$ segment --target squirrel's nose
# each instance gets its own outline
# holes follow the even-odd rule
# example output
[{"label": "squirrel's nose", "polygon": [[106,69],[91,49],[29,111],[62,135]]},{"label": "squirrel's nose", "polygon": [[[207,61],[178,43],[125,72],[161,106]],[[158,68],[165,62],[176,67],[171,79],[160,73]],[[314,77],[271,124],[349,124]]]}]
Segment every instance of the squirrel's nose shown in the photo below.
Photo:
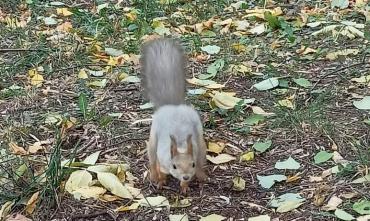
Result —
[{"label": "squirrel's nose", "polygon": [[188,176],[183,176],[183,180],[186,180],[184,181],[189,180],[190,177]]}]

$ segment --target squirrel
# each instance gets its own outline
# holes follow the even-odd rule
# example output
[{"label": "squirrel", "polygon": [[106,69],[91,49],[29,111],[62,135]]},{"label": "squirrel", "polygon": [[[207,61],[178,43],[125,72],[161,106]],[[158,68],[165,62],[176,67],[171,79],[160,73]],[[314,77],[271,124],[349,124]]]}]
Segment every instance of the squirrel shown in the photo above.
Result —
[{"label": "squirrel", "polygon": [[189,189],[189,183],[195,176],[200,182],[204,182],[207,178],[204,168],[206,161],[206,143],[204,139],[202,122],[198,113],[194,108],[185,103],[186,85],[185,79],[186,75],[186,56],[181,46],[175,40],[168,38],[161,38],[150,40],[142,45],[140,61],[143,86],[146,95],[154,106],[154,112],[151,125],[149,139],[147,143],[147,152],[149,163],[150,180],[160,189],[166,184],[168,173],[180,181],[181,192],[185,194]]}]

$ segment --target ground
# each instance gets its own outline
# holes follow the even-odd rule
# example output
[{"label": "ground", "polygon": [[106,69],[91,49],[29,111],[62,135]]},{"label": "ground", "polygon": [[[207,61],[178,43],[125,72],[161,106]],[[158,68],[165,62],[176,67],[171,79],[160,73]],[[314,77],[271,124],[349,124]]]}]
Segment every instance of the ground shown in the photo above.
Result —
[{"label": "ground", "polygon": [[[368,174],[370,135],[369,130],[370,114],[368,108],[360,109],[353,104],[370,95],[370,53],[366,6],[359,1],[346,3],[338,8],[328,1],[316,1],[309,3],[290,1],[282,3],[267,1],[249,1],[243,4],[232,1],[118,1],[96,1],[66,1],[56,2],[5,0],[0,3],[0,180],[0,205],[13,204],[7,212],[1,211],[0,216],[22,214],[34,220],[169,220],[169,214],[187,214],[190,221],[212,214],[222,215],[228,220],[246,220],[250,217],[266,214],[273,220],[337,220],[338,215],[323,208],[334,195],[344,200],[338,207],[357,218],[360,214],[352,207],[356,201],[370,199],[369,186],[365,183],[355,184],[351,181]],[[226,87],[212,89],[189,83],[188,89],[208,89],[205,94],[188,94],[187,99],[198,110],[203,121],[207,143],[224,145],[223,153],[236,158],[220,165],[207,161],[208,182],[201,186],[193,182],[187,197],[178,192],[178,183],[172,177],[163,190],[157,190],[148,180],[145,148],[149,133],[152,108],[142,108],[147,102],[140,83],[140,69],[138,56],[143,42],[158,35],[167,35],[180,40],[189,58],[188,79],[212,72],[207,67],[220,60],[224,64],[211,79]],[[182,199],[190,199],[192,204],[182,207],[161,208],[141,207],[130,211],[114,212],[116,208],[133,204],[133,199],[117,199],[111,202],[91,198],[78,200],[64,188],[71,173],[85,166],[60,167],[62,160],[73,159],[77,162],[100,150],[97,164],[122,162],[130,165],[129,172],[137,178],[133,183],[145,197],[164,196],[172,203]],[[302,205],[287,212],[279,212],[268,206],[271,200],[285,193],[296,193],[305,198]],[[235,92],[235,97],[245,99],[255,98],[254,102],[243,105],[234,103],[228,110],[221,108],[211,95],[215,92]],[[262,188],[257,176],[280,174],[288,176],[288,181],[277,182],[270,188]],[[300,165],[299,169],[275,169],[275,163],[293,157]],[[279,84],[265,90],[259,90],[253,85],[269,78],[278,79]],[[262,153],[253,149],[253,143],[272,140],[271,148]],[[320,150],[335,154],[332,158],[322,163],[315,162],[315,156]],[[245,180],[245,188],[236,191],[233,182],[235,176]],[[339,164],[339,172],[323,176],[322,172]],[[240,160],[244,153],[254,152],[254,158],[247,161]],[[249,10],[266,7],[270,12]],[[345,167],[338,156],[349,162]],[[294,83],[298,78],[303,78],[304,83]],[[29,198],[39,192],[34,202]],[[257,117],[260,121],[247,122]],[[252,108],[262,108],[264,113]],[[339,25],[325,31],[331,25]],[[218,155],[209,151],[210,156]]]}]

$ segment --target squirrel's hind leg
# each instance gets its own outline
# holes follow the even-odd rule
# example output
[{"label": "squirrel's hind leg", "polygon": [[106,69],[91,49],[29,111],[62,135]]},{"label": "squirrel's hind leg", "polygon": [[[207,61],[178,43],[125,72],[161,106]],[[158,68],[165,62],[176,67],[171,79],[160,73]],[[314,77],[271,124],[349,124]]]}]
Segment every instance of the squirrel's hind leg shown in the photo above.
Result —
[{"label": "squirrel's hind leg", "polygon": [[205,182],[206,181],[208,177],[203,168],[206,162],[206,152],[207,146],[205,141],[202,135],[199,138],[198,142],[199,150],[198,156],[196,164],[196,168],[195,175],[199,182]]}]

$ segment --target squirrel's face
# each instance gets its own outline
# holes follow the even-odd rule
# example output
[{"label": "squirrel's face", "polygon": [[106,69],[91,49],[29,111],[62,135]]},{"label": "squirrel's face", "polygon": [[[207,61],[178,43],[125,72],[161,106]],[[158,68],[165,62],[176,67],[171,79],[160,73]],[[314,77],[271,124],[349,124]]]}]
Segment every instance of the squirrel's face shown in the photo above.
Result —
[{"label": "squirrel's face", "polygon": [[195,173],[195,162],[194,162],[192,154],[184,153],[176,153],[178,154],[174,156],[171,161],[172,163],[170,170],[171,175],[180,180],[180,181],[184,181],[186,182],[191,180]]},{"label": "squirrel's face", "polygon": [[191,179],[194,175],[196,170],[195,167],[196,167],[195,162],[193,156],[193,150],[191,136],[190,134],[187,139],[187,145],[186,152],[183,153],[178,151],[175,137],[171,136],[171,165],[170,172],[172,176],[173,176],[181,181],[185,181],[186,182],[191,180]]}]

